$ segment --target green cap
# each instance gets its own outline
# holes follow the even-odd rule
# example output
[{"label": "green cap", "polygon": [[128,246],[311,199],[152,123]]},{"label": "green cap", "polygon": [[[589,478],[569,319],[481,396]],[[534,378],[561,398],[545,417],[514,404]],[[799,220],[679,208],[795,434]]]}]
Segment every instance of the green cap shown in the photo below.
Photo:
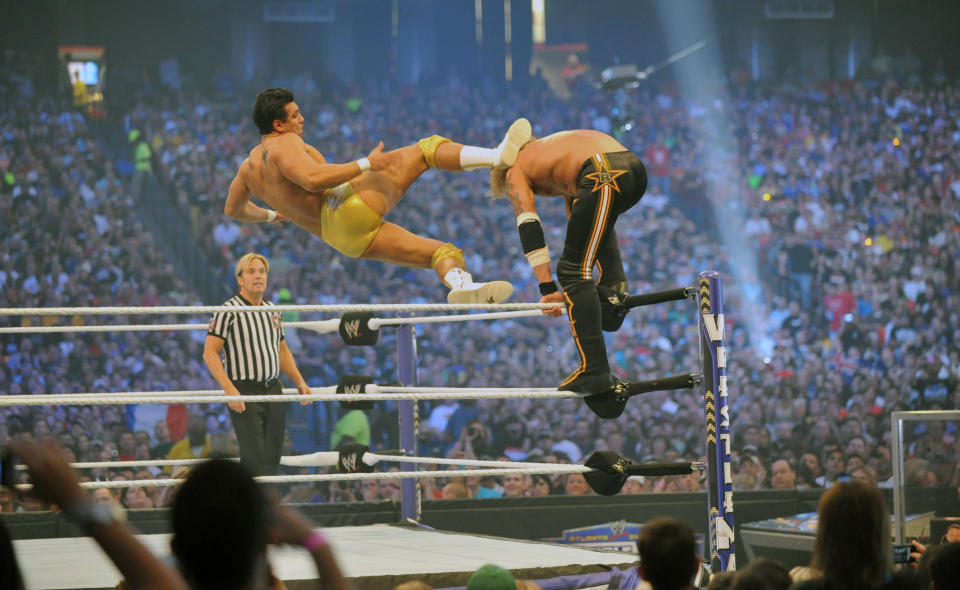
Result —
[{"label": "green cap", "polygon": [[135,129],[132,129],[128,134],[128,140],[129,142],[133,142],[139,138],[140,134],[139,130]]},{"label": "green cap", "polygon": [[467,590],[516,590],[516,580],[512,573],[502,567],[491,564],[486,564],[477,570],[469,579],[467,586]]},{"label": "green cap", "polygon": [[15,176],[12,172],[8,172],[4,174],[4,182],[8,185],[12,186],[16,184]]}]

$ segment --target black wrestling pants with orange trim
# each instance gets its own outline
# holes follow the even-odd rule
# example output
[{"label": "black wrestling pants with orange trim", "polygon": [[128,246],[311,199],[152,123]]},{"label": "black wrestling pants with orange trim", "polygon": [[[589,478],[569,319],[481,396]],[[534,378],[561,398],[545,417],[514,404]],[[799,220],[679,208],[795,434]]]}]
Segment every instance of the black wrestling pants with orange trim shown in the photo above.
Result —
[{"label": "black wrestling pants with orange trim", "polygon": [[[601,308],[601,292],[626,292],[626,281],[614,226],[618,217],[637,203],[645,192],[648,178],[643,163],[630,151],[597,154],[584,163],[579,176],[579,189],[572,206],[563,252],[557,266],[557,277],[563,289],[571,329],[580,357],[580,367],[564,380],[559,388],[585,394],[601,393],[611,387],[612,379],[603,337],[604,314]],[[600,267],[599,288],[593,277],[594,264]]]}]

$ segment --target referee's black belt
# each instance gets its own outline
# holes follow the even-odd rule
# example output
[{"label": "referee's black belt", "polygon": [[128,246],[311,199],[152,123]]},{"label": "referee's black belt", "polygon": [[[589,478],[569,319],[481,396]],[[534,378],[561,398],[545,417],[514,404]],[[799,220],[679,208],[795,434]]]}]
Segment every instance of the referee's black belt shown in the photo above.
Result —
[{"label": "referee's black belt", "polygon": [[230,380],[235,385],[260,386],[267,388],[274,386],[279,380],[279,377],[265,381],[251,380]]}]

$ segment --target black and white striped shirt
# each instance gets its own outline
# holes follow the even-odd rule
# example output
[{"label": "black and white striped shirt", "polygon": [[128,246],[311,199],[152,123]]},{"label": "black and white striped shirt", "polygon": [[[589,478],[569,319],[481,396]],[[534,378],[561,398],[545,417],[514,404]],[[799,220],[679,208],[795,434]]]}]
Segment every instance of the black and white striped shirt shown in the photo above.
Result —
[{"label": "black and white striped shirt", "polygon": [[[208,326],[208,335],[224,340],[223,357],[224,368],[229,379],[236,381],[243,380],[261,382],[268,382],[279,378],[279,346],[284,337],[282,316],[280,312],[257,313],[239,313],[219,312],[212,317]],[[227,306],[251,306],[254,305],[238,294],[223,304]],[[263,300],[263,305],[273,305],[270,301]]]}]

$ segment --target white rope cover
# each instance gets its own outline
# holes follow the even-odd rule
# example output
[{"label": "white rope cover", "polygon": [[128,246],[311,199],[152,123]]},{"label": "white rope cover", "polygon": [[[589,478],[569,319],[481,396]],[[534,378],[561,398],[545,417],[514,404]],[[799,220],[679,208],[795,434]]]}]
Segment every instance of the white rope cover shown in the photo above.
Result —
[{"label": "white rope cover", "polygon": [[579,398],[577,393],[552,389],[518,388],[495,388],[491,390],[480,388],[449,388],[420,393],[385,393],[337,394],[335,386],[310,389],[322,392],[309,395],[299,395],[294,388],[283,388],[283,395],[259,395],[227,396],[220,390],[205,390],[170,392],[154,392],[55,394],[0,396],[0,406],[89,405],[114,405],[180,403],[223,403],[239,401],[253,403],[265,402],[270,403],[314,401],[319,402],[344,402],[367,401],[469,399],[504,399],[521,397],[534,399]]},{"label": "white rope cover", "polygon": [[[434,457],[410,457],[402,455],[385,455],[369,452],[365,452],[362,458],[363,463],[371,466],[381,462],[393,462],[402,463],[501,468],[507,465],[511,467],[528,468],[550,467],[558,464],[550,463],[524,462],[510,462],[487,460],[454,459]],[[208,461],[208,459],[160,459],[154,460],[78,462],[69,464],[75,469],[87,469],[108,468],[119,469],[149,467],[173,467],[197,465]],[[315,467],[327,467],[337,465],[341,453],[334,451],[322,451],[317,453],[281,457],[280,464],[286,466]],[[26,466],[18,465],[17,470],[25,470]],[[237,457],[230,460],[239,460]]]},{"label": "white rope cover", "polygon": [[0,316],[104,315],[204,314],[221,313],[320,312],[352,312],[425,311],[461,311],[478,310],[497,311],[520,310],[541,310],[559,306],[561,304],[543,303],[461,304],[439,304],[411,303],[409,304],[352,304],[244,306],[166,306],[144,307],[63,307],[29,308],[0,308]]},{"label": "white rope cover", "polygon": [[508,387],[492,388],[478,388],[474,387],[468,388],[434,387],[404,386],[389,386],[383,385],[371,384],[366,387],[367,393],[383,394],[398,393],[396,394],[417,393],[440,393],[454,391],[471,391],[489,393],[515,393],[528,392],[541,393],[556,392],[557,388],[512,388]]},{"label": "white rope cover", "polygon": [[[410,457],[402,455],[384,455],[371,452],[364,452],[362,460],[364,464],[373,465],[381,461],[417,464],[425,464],[482,467],[501,468],[505,466],[528,468],[538,468],[556,466],[556,463],[523,462],[484,460],[456,459],[432,457]],[[281,464],[288,466],[332,466],[337,464],[339,453],[335,452],[319,452],[311,454],[281,457]]]}]

